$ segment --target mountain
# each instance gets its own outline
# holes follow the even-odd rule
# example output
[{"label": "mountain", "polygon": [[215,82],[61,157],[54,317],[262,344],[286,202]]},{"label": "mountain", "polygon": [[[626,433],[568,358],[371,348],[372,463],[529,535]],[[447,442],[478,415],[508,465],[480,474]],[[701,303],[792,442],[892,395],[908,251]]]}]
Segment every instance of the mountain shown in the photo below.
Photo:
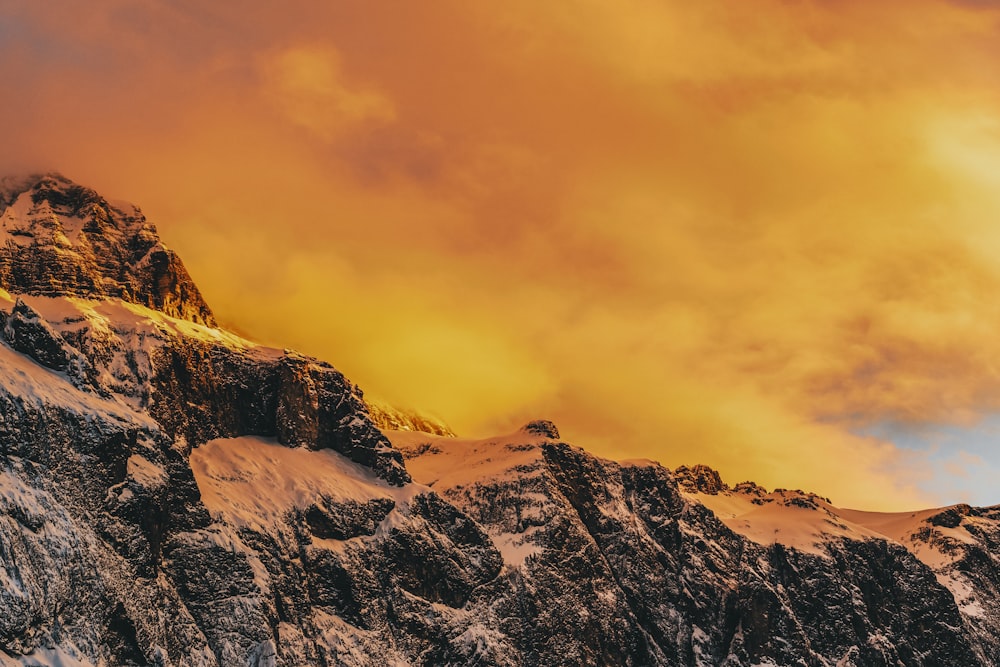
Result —
[{"label": "mountain", "polygon": [[2,180],[0,199],[0,665],[90,666],[512,665],[1000,665],[1000,509],[957,506],[898,515],[844,510],[810,493],[727,485],[708,467],[668,469],[650,461],[610,462],[562,441],[556,425],[540,419],[507,436],[462,441],[437,422],[367,403],[361,391],[329,364],[291,352],[264,347],[218,328],[189,274],[133,205],[112,203],[56,174]]},{"label": "mountain", "polygon": [[113,297],[161,311],[174,317],[214,326],[213,316],[177,255],[162,245],[153,226],[148,223],[138,208],[126,202],[109,202],[94,191],[75,184],[59,174],[46,174],[19,178],[3,178],[0,183],[0,288],[19,293],[50,296]]}]

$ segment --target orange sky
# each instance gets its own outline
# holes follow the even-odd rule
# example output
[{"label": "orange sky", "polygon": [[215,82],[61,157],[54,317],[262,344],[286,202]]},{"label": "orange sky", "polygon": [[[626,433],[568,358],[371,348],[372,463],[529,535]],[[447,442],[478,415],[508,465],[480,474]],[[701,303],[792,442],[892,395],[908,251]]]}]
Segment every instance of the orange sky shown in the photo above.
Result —
[{"label": "orange sky", "polygon": [[844,505],[896,509],[975,497],[976,471],[993,470],[992,444],[914,447],[893,433],[942,425],[969,428],[1000,409],[1000,14],[989,1],[651,0],[473,3],[458,0],[294,3],[105,0],[45,3],[0,1],[0,66],[5,170],[55,169],[112,197],[136,201],[186,262],[222,322],[252,337],[327,358],[374,395],[436,414],[471,436],[510,429],[533,417],[552,417],[570,440],[603,455],[713,464],[728,480],[813,489]]}]

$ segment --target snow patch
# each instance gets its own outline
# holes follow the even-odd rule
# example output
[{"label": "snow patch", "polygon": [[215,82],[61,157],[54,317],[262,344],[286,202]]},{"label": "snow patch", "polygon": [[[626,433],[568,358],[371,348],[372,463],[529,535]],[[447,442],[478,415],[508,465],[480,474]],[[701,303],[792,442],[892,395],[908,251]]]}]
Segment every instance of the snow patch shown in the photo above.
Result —
[{"label": "snow patch", "polygon": [[0,667],[96,667],[95,663],[81,658],[75,650],[66,650],[57,647],[52,649],[40,648],[34,650],[31,654],[15,658],[0,649]]},{"label": "snow patch", "polygon": [[127,459],[127,475],[142,487],[152,488],[164,486],[168,481],[169,477],[165,470],[160,466],[156,465],[140,455],[134,454]]},{"label": "snow patch", "polygon": [[823,545],[832,538],[846,538],[860,540],[885,537],[864,525],[852,522],[839,515],[837,508],[812,496],[786,491],[776,491],[761,497],[727,491],[716,494],[686,493],[683,494],[709,508],[725,524],[732,530],[759,544],[767,545],[777,543],[811,554],[823,556],[828,555]]},{"label": "snow patch", "polygon": [[510,567],[521,567],[529,557],[540,554],[544,550],[541,546],[530,541],[532,535],[539,527],[533,526],[519,534],[509,533],[489,533],[494,545],[500,552],[506,565]]},{"label": "snow patch", "polygon": [[80,414],[100,416],[113,421],[123,421],[156,428],[156,424],[149,416],[137,412],[120,402],[82,391],[71,384],[65,375],[42,366],[26,356],[16,352],[5,344],[0,344],[0,367],[4,371],[0,376],[0,389],[20,399],[38,406],[50,405],[62,407]]},{"label": "snow patch", "polygon": [[452,489],[471,485],[481,481],[494,482],[516,476],[518,467],[536,465],[541,459],[540,445],[552,439],[521,431],[498,437],[475,440],[431,435],[424,433],[408,431],[384,431],[393,446],[401,451],[407,460],[406,466],[414,480],[432,487]]},{"label": "snow patch", "polygon": [[[271,532],[291,510],[303,510],[324,500],[366,502],[378,498],[390,498],[396,502],[397,509],[426,488],[415,484],[398,487],[392,486],[374,474],[372,470],[353,462],[335,451],[287,447],[270,438],[246,436],[235,438],[213,440],[193,450],[189,459],[204,503],[214,518],[238,527],[246,527],[265,533]],[[395,510],[384,521],[392,521]]]}]

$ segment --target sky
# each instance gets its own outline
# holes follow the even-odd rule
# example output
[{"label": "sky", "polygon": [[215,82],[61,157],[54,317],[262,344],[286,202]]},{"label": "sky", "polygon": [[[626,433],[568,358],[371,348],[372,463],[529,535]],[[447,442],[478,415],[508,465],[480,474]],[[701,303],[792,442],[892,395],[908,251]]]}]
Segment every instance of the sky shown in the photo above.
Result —
[{"label": "sky", "polygon": [[532,418],[552,418],[566,439],[608,458],[654,458],[670,468],[703,461],[730,481],[813,490],[843,506],[900,510],[955,502],[1000,503],[1000,264],[1000,1],[946,0],[572,0],[304,2],[157,0],[0,0],[1,169],[8,172],[55,170],[112,198],[136,202],[186,264],[222,323],[246,336],[328,359],[374,397],[438,416],[470,437],[510,431]]}]

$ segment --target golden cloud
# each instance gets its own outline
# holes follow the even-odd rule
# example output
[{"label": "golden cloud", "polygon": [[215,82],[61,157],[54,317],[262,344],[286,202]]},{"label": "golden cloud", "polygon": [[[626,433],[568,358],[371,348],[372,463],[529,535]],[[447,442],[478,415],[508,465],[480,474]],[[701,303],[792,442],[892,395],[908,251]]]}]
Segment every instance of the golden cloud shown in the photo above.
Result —
[{"label": "golden cloud", "polygon": [[395,115],[391,101],[381,94],[373,90],[350,86],[345,82],[340,57],[336,50],[328,46],[306,47],[297,46],[262,56],[259,65],[262,81],[263,95],[293,122],[310,130],[327,142],[361,121],[392,121]]},{"label": "golden cloud", "polygon": [[438,413],[465,433],[482,434],[539,416],[555,418],[566,436],[607,456],[647,456],[671,465],[701,461],[719,467],[728,479],[816,490],[843,504],[894,508],[939,501],[918,489],[935,472],[928,458],[856,432],[882,420],[968,424],[1000,409],[1000,233],[995,223],[1000,209],[1000,44],[997,12],[971,2],[691,2],[647,0],[503,3],[304,3],[293,13],[265,2],[219,5],[103,2],[82,13],[22,5],[5,13],[14,28],[0,47],[0,74],[17,96],[0,111],[8,128],[5,164],[52,166],[113,196],[137,200],[184,258],[221,318],[252,335],[328,358],[374,394]]}]

